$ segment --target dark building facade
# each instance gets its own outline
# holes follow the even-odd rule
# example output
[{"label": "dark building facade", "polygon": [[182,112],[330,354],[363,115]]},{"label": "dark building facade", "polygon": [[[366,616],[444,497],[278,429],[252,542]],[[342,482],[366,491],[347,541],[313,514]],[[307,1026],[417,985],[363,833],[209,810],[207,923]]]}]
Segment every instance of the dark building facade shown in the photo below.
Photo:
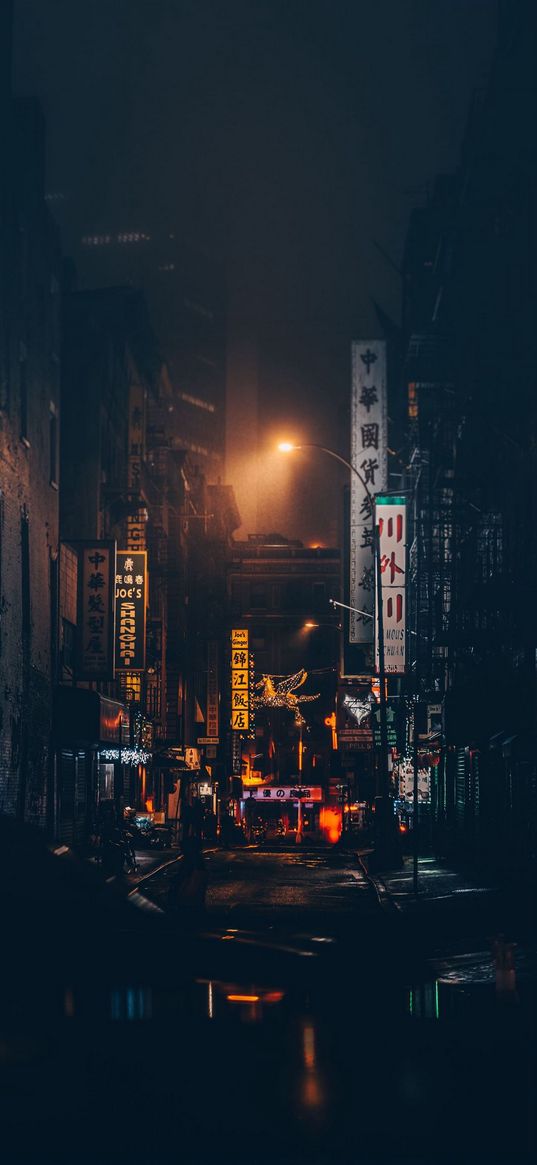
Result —
[{"label": "dark building facade", "polygon": [[172,392],[169,408],[169,434],[174,447],[188,454],[210,483],[223,480],[225,433],[225,364],[226,360],[225,281],[218,264],[181,242],[173,227],[157,231],[124,225],[114,229],[96,230],[76,237],[69,219],[69,207],[51,200],[51,205],[61,224],[66,223],[66,235],[71,241],[81,287],[89,289],[122,285],[143,290],[160,349],[165,355]]},{"label": "dark building facade", "polygon": [[475,100],[457,174],[438,181],[428,206],[413,214],[405,256],[405,387],[408,405],[408,469],[406,485],[413,498],[414,536],[410,554],[413,633],[410,645],[415,682],[424,703],[443,705],[443,742],[442,761],[432,772],[431,829],[435,848],[507,873],[534,870],[537,844],[537,798],[535,714],[537,629],[533,598],[537,550],[535,527],[537,392],[536,306],[537,145],[533,122],[537,23],[535,8],[523,5],[501,7],[498,49],[489,88]]},{"label": "dark building facade", "polygon": [[12,102],[6,85],[2,92],[2,156],[0,182],[0,667],[0,810],[44,827],[52,814],[51,708],[57,661],[55,637],[59,545],[60,329],[60,259],[57,233],[44,202],[44,123],[39,106],[31,100]]},{"label": "dark building facade", "polygon": [[[174,396],[167,365],[162,361],[142,293],[129,287],[70,293],[65,299],[62,392],[64,422],[62,452],[64,489],[61,504],[62,563],[60,625],[61,684],[78,683],[79,701],[88,704],[87,683],[80,684],[73,645],[77,638],[76,579],[81,541],[112,540],[118,551],[116,595],[121,596],[121,586],[136,582],[135,553],[147,555],[147,585],[145,659],[130,668],[121,662],[122,645],[116,609],[116,678],[97,685],[103,722],[118,724],[114,740],[86,733],[77,741],[72,739],[73,707],[59,719],[60,788],[77,783],[77,768],[86,770],[87,796],[66,798],[69,805],[79,807],[78,820],[61,823],[66,840],[79,840],[91,825],[89,807],[107,799],[167,816],[169,795],[177,791],[177,780],[170,779],[169,749],[177,756],[181,799],[196,795],[195,779],[202,767],[203,751],[196,748],[205,718],[209,644],[219,665],[225,621],[225,558],[233,529],[239,524],[231,489],[208,483],[192,455],[176,447],[172,404]],[[216,748],[210,774],[225,779]],[[186,755],[194,757],[192,772],[186,772]],[[68,699],[62,691],[60,705]]]}]

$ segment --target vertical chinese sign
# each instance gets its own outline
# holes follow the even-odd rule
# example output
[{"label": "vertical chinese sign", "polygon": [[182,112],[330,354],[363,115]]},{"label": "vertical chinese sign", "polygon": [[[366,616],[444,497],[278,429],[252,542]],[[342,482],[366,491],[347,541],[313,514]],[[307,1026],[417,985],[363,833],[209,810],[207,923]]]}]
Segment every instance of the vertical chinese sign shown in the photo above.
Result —
[{"label": "vertical chinese sign", "polygon": [[76,674],[78,680],[98,680],[105,681],[114,679],[114,582],[116,567],[116,544],[112,541],[95,541],[77,546],[78,560],[77,623],[77,661]]},{"label": "vertical chinese sign", "polygon": [[117,562],[115,579],[116,619],[116,670],[122,672],[139,672],[145,670],[147,589],[147,551],[119,550],[117,556]]},{"label": "vertical chinese sign", "polygon": [[244,629],[237,629],[231,631],[231,727],[234,732],[246,733],[249,729],[250,719],[250,671],[249,648],[249,631]]},{"label": "vertical chinese sign", "polygon": [[[145,395],[143,386],[138,384],[131,384],[129,389],[128,462],[128,487],[131,494],[139,493],[141,489],[141,467],[145,452]],[[127,543],[129,550],[134,551],[146,549],[146,525],[143,505],[127,517]]]},{"label": "vertical chinese sign", "polygon": [[231,718],[232,740],[232,771],[235,776],[241,776],[242,768],[242,757],[241,734],[248,733],[250,721],[250,685],[249,632],[245,629],[236,629],[231,631]]},{"label": "vertical chinese sign", "polygon": [[353,644],[371,644],[373,640],[373,625],[375,582],[375,569],[373,543],[374,506],[372,500],[374,494],[387,488],[387,404],[386,381],[386,346],[384,340],[354,341],[352,347],[351,432],[351,464],[357,469],[363,480],[363,485],[355,473],[351,473],[350,494],[350,564],[349,607],[354,608],[349,617],[349,642]]},{"label": "vertical chinese sign", "polygon": [[[384,663],[386,674],[404,674],[406,661],[406,504],[403,497],[377,496],[376,501],[376,519],[379,529],[380,551],[380,565],[382,584]],[[376,618],[376,667],[379,668],[378,627]]]},{"label": "vertical chinese sign", "polygon": [[214,640],[209,640],[207,650],[208,654],[207,679],[207,707],[206,726],[207,736],[217,741],[219,736],[219,688],[218,665],[218,642]]},{"label": "vertical chinese sign", "polygon": [[[140,600],[124,598],[124,605],[120,614],[119,608],[116,618],[116,635],[120,634],[120,621],[123,640],[123,651],[120,655],[116,646],[116,656],[122,695],[128,701],[142,702],[142,685],[140,672],[145,669],[145,629],[148,598],[145,593],[143,621],[144,634],[143,665],[133,664],[129,666],[125,662],[129,657],[129,636],[134,633],[133,621],[137,642],[137,658],[140,658],[139,632],[142,625]],[[141,494],[141,469],[145,454],[145,428],[146,424],[145,391],[143,385],[131,382],[129,389],[128,454],[128,487],[130,496]],[[120,553],[123,559],[128,556],[134,560],[146,549],[146,518],[145,509],[140,498],[140,507],[127,515],[127,551]],[[118,571],[124,575],[144,575],[144,589],[148,588],[146,563],[142,569]],[[129,585],[119,580],[116,587],[123,589]],[[136,602],[135,612],[126,603]]]}]

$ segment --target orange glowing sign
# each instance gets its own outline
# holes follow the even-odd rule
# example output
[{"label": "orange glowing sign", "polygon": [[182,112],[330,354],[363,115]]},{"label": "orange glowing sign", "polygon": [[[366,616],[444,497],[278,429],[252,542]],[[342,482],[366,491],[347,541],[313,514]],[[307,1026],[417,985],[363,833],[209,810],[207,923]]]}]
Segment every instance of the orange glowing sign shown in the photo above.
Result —
[{"label": "orange glowing sign", "polygon": [[342,831],[342,827],[341,823],[342,819],[341,810],[335,807],[323,806],[320,811],[319,822],[320,829],[330,843],[334,844],[339,840]]}]

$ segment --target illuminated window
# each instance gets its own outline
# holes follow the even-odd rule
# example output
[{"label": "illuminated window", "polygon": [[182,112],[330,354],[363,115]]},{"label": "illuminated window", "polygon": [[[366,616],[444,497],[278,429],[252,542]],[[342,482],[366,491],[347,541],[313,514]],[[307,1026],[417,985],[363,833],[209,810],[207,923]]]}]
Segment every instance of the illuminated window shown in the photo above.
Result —
[{"label": "illuminated window", "polygon": [[415,382],[410,382],[408,385],[408,417],[415,420],[418,416],[418,401],[417,386]]}]

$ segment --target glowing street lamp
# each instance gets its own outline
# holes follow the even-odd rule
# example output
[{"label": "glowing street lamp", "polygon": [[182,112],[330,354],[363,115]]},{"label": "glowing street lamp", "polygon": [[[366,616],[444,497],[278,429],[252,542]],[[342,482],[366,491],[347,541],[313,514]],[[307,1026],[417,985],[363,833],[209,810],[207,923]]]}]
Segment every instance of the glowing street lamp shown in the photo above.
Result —
[{"label": "glowing street lamp", "polygon": [[[375,519],[373,536],[377,595],[377,621],[380,697],[380,781],[382,805],[381,810],[383,826],[382,830],[383,840],[387,849],[390,849],[389,786],[388,745],[386,705],[384,636],[382,592],[382,575],[379,525]],[[296,443],[283,441],[278,444],[278,451],[288,453],[305,449],[314,449],[324,453],[337,461],[358,478],[371,503],[372,513],[376,512],[374,506],[375,498],[358,469],[349,461],[330,448],[316,443]]]}]

